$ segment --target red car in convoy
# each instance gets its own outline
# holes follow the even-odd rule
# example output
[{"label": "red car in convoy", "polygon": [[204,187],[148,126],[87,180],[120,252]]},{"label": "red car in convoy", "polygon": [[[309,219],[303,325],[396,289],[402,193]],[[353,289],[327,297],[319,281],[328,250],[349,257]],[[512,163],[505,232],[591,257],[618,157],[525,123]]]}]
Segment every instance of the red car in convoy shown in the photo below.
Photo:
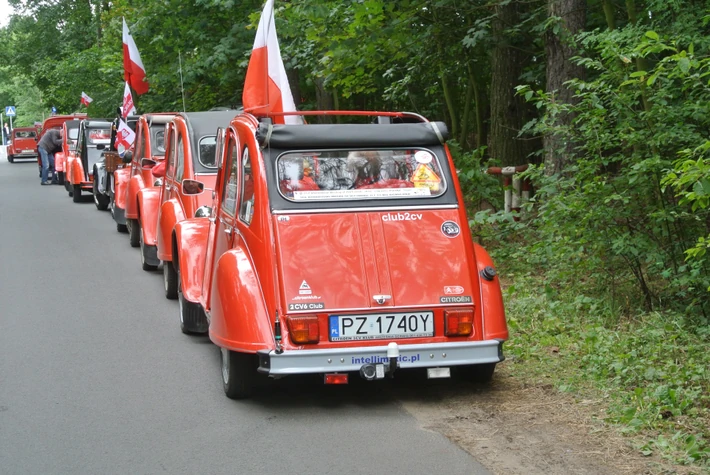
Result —
[{"label": "red car in convoy", "polygon": [[[211,197],[204,195],[196,196],[183,194],[181,184],[183,180],[199,180],[208,187],[214,188],[217,173],[216,160],[216,136],[218,128],[227,126],[237,113],[233,110],[183,113],[176,115],[166,128],[167,158],[165,176],[160,190],[145,188],[141,191],[141,227],[143,243],[141,248],[143,269],[156,269],[162,260],[163,267],[165,294],[168,299],[178,299],[177,267],[173,265],[174,251],[178,245],[174,238],[174,228],[177,223],[204,213],[204,207],[211,204]],[[183,327],[184,332],[190,331],[187,327]]]},{"label": "red car in convoy", "polygon": [[69,157],[74,155],[76,151],[80,121],[79,119],[65,121],[62,125],[62,138],[63,142],[62,151],[55,153],[55,172],[56,170],[59,185],[64,185],[68,192],[71,192],[70,197],[74,190],[69,189],[65,184],[64,173],[66,162],[68,161]]},{"label": "red car in convoy", "polygon": [[19,127],[12,130],[11,141],[7,148],[7,159],[11,164],[17,159],[37,159],[38,155],[37,145],[38,139],[38,130],[34,127]]},{"label": "red car in convoy", "polygon": [[161,182],[156,182],[160,177],[153,174],[152,169],[155,164],[162,161],[165,155],[165,127],[173,118],[175,114],[171,113],[142,114],[138,119],[136,126],[136,140],[134,144],[134,152],[130,166],[114,171],[114,197],[111,201],[110,208],[117,225],[117,231],[128,231],[131,247],[139,247],[141,233],[139,203],[139,192],[147,187],[159,187]]},{"label": "red car in convoy", "polygon": [[93,192],[93,173],[94,165],[102,158],[102,149],[111,141],[111,123],[104,119],[84,119],[80,123],[76,148],[76,152],[66,158],[64,175],[65,185],[75,203],[81,202],[82,190]]},{"label": "red car in convoy", "polygon": [[[321,374],[327,384],[344,384],[352,374],[371,381],[394,376],[398,371],[424,369],[430,378],[449,377],[453,372],[478,380],[490,380],[497,363],[503,360],[502,346],[508,335],[500,286],[491,258],[471,237],[462,193],[445,139],[448,133],[445,124],[407,113],[323,112],[311,113],[377,117],[377,123],[356,124],[272,125],[271,121],[243,113],[235,118],[225,132],[218,161],[219,169],[208,218],[189,218],[175,225],[177,256],[173,256],[185,305],[180,305],[181,324],[197,331],[207,326],[210,340],[221,348],[223,390],[229,398],[248,397],[258,372],[275,378],[303,374]],[[198,195],[210,189],[198,180],[183,179],[182,194]]]},{"label": "red car in convoy", "polygon": [[[62,129],[63,125],[66,121],[77,120],[81,120],[87,117],[87,113],[74,113],[76,114],[64,115],[59,115],[51,116],[44,120],[39,134],[38,141],[39,142],[46,131],[54,128],[57,129]],[[41,157],[38,156],[38,164],[41,177]],[[56,169],[56,162],[55,167]]]}]

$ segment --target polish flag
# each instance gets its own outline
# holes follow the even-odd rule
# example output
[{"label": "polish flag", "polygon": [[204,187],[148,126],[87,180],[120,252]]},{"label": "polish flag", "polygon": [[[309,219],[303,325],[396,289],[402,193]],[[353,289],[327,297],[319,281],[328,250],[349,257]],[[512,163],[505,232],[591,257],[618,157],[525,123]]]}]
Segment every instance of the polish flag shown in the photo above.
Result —
[{"label": "polish flag", "polygon": [[[253,114],[262,116],[274,112],[287,112],[296,111],[295,105],[280,52],[275,26],[274,15],[274,0],[267,0],[263,10],[257,30],[255,40],[246,75],[242,101],[244,110]],[[303,123],[301,116],[273,116],[273,122],[279,124],[299,124]]]},{"label": "polish flag", "polygon": [[136,45],[129,31],[124,17],[123,22],[123,53],[124,75],[126,81],[138,95],[148,92],[149,88],[149,83],[145,80],[146,76],[145,69],[142,62]]},{"label": "polish flag", "polygon": [[115,141],[116,148],[118,149],[120,154],[126,150],[130,149],[135,141],[136,135],[134,131],[122,120],[119,120],[119,125],[117,129]]},{"label": "polish flag", "polygon": [[81,104],[85,105],[86,107],[90,106],[88,105],[94,100],[88,96],[85,92],[82,92],[81,95]]},{"label": "polish flag", "polygon": [[124,118],[130,115],[135,115],[136,111],[134,103],[128,82],[125,83],[123,100],[122,109],[121,107],[122,112],[121,114]]}]

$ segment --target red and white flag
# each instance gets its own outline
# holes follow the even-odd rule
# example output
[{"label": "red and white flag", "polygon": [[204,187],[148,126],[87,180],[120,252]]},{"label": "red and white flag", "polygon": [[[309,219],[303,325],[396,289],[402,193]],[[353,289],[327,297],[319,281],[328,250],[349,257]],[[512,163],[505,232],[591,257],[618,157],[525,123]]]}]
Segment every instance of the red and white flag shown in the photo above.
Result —
[{"label": "red and white flag", "polygon": [[[280,52],[275,26],[274,15],[274,0],[267,0],[261,15],[246,75],[242,101],[244,110],[256,115],[267,115],[274,112],[287,112],[296,111],[296,108]],[[299,124],[303,122],[301,116],[273,116],[273,122],[279,124]]]},{"label": "red and white flag", "polygon": [[132,147],[136,137],[135,133],[123,120],[119,120],[119,125],[116,133],[115,144],[120,153],[124,152]]},{"label": "red and white flag", "polygon": [[124,17],[123,22],[123,53],[124,75],[126,81],[138,95],[148,92],[149,88],[149,84],[146,79],[146,73],[136,45],[129,31]]},{"label": "red and white flag", "polygon": [[88,96],[85,92],[82,92],[81,95],[81,104],[85,105],[86,107],[90,106],[88,105],[94,100]]},{"label": "red and white flag", "polygon": [[129,115],[135,115],[136,111],[128,82],[126,81],[124,91],[123,102],[121,110],[122,111],[121,115],[125,118]]}]

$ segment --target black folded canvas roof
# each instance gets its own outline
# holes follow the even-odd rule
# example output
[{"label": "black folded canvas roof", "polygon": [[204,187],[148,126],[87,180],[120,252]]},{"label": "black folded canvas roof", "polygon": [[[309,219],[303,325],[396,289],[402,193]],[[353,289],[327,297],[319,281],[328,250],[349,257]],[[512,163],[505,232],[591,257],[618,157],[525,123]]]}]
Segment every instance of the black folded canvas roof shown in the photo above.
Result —
[{"label": "black folded canvas roof", "polygon": [[269,131],[269,124],[261,124],[258,133],[258,138],[262,146],[280,149],[313,148],[342,148],[430,146],[443,144],[448,136],[448,130],[444,122],[421,122],[419,123],[368,124],[318,124],[296,125],[273,125]]}]

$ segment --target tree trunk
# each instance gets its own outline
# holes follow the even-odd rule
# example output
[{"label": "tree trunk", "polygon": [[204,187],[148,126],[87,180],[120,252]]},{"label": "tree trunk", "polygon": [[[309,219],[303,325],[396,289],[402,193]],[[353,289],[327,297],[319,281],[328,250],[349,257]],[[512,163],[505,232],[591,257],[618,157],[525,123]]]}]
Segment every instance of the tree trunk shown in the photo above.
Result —
[{"label": "tree trunk", "polygon": [[523,68],[529,61],[528,55],[523,51],[525,39],[505,30],[510,27],[519,23],[520,17],[520,4],[516,2],[500,2],[495,5],[495,17],[492,23],[492,33],[495,45],[492,52],[491,69],[490,108],[491,119],[489,152],[492,158],[500,161],[504,166],[528,163],[528,155],[535,150],[533,142],[519,138],[518,134],[529,117],[528,109],[524,99],[516,94],[515,87],[519,84]]},{"label": "tree trunk", "polygon": [[614,30],[616,28],[615,13],[614,4],[613,6],[612,0],[603,0],[603,8],[607,25],[610,30]]},{"label": "tree trunk", "polygon": [[[561,104],[575,104],[574,91],[564,85],[567,81],[584,76],[584,68],[571,62],[570,59],[577,54],[574,42],[574,36],[584,29],[586,18],[586,0],[548,0],[548,17],[559,17],[559,29],[549,28],[546,34],[546,51],[547,61],[546,74],[547,92],[552,94],[555,102]],[[546,173],[550,175],[561,172],[571,161],[573,153],[574,144],[566,138],[565,132],[559,134],[549,133],[544,138],[545,163]],[[574,119],[574,114],[562,113],[557,116],[555,125],[564,129],[570,127]]]}]

